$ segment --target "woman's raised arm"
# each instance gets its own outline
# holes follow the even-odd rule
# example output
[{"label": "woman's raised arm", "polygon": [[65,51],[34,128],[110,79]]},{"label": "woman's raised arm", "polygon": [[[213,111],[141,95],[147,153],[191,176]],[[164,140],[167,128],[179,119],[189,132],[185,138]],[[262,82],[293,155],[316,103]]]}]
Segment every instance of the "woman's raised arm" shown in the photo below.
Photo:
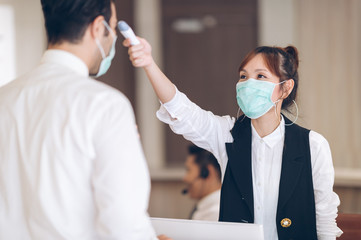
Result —
[{"label": "woman's raised arm", "polygon": [[161,102],[165,103],[171,100],[174,96],[176,92],[175,86],[173,84],[164,74],[159,68],[157,64],[154,61],[151,52],[151,47],[149,43],[144,39],[138,37],[140,44],[132,46],[130,45],[130,41],[127,39],[123,41],[123,45],[129,48],[128,53],[131,61],[134,67],[142,67],[145,71],[147,76],[150,81],[155,92]]}]

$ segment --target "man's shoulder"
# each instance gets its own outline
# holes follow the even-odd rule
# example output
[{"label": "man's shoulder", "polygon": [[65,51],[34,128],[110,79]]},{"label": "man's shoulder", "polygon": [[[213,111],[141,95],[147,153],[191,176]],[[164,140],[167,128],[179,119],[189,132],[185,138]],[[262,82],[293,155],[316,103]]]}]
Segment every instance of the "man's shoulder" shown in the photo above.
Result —
[{"label": "man's shoulder", "polygon": [[6,98],[10,95],[17,96],[11,93],[21,92],[22,94],[33,93],[41,94],[41,98],[45,99],[57,99],[60,101],[68,102],[72,105],[80,102],[89,106],[93,103],[108,105],[113,102],[127,104],[129,103],[128,98],[120,91],[104,83],[85,75],[81,75],[63,66],[54,64],[41,64],[29,72],[15,79],[6,85],[0,88],[0,92],[3,92],[2,96]]},{"label": "man's shoulder", "polygon": [[105,83],[98,80],[94,79],[90,77],[81,77],[77,80],[79,80],[79,84],[74,84],[74,87],[78,87],[80,92],[81,91],[84,90],[84,92],[89,92],[95,94],[105,93],[113,95],[118,96],[124,97],[124,94],[119,90]]},{"label": "man's shoulder", "polygon": [[[50,74],[45,77],[38,77],[49,71],[48,66],[44,69],[39,68],[29,75],[23,77],[27,80],[31,80],[38,81],[40,85],[44,85],[53,91],[55,91],[55,95],[70,96],[75,99],[84,99],[89,102],[99,101],[107,99],[109,101],[113,100],[118,101],[128,101],[127,97],[123,93],[117,89],[100,81],[88,76],[84,76],[65,68],[63,70],[62,66],[55,66],[54,73]],[[44,81],[44,84],[40,83]]]},{"label": "man's shoulder", "polygon": [[129,99],[119,90],[107,84],[94,79],[90,77],[86,77],[88,78],[84,78],[84,80],[82,84],[79,89],[79,91],[80,91],[84,90],[83,94],[91,97],[95,100],[99,100],[109,102],[115,101],[118,102],[129,102]]},{"label": "man's shoulder", "polygon": [[109,114],[114,115],[128,113],[133,113],[133,108],[127,96],[117,89],[104,83],[94,79],[90,77],[85,77],[76,82],[72,87],[72,93],[74,101],[79,103],[82,108],[86,108],[92,112],[94,111],[98,114]]}]

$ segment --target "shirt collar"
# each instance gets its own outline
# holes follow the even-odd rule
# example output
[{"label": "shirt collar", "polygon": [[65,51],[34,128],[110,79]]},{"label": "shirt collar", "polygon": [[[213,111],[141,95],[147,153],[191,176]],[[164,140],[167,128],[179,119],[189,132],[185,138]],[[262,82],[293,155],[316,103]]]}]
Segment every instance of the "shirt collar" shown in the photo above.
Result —
[{"label": "shirt collar", "polygon": [[50,49],[51,50],[46,50],[41,60],[41,63],[53,63],[57,64],[62,65],[83,76],[89,76],[89,70],[87,66],[80,58],[73,54],[64,50]]},{"label": "shirt collar", "polygon": [[216,202],[219,201],[220,197],[220,190],[217,190],[213,192],[202,198],[197,204],[197,210],[204,209],[208,208]]},{"label": "shirt collar", "polygon": [[259,136],[252,123],[251,122],[252,134],[252,140],[256,140],[265,142],[268,147],[273,148],[279,141],[284,139],[285,126],[285,122],[283,117],[281,114],[281,120],[279,125],[273,132],[266,136],[262,138]]}]

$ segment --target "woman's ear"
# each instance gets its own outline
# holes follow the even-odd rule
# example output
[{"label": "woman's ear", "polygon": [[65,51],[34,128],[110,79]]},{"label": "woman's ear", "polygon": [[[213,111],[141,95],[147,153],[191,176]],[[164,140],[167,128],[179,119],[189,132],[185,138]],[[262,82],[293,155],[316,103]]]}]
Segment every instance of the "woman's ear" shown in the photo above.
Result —
[{"label": "woman's ear", "polygon": [[285,99],[287,98],[292,91],[294,87],[294,81],[293,79],[290,79],[286,80],[283,84],[282,90],[283,90],[282,98]]}]

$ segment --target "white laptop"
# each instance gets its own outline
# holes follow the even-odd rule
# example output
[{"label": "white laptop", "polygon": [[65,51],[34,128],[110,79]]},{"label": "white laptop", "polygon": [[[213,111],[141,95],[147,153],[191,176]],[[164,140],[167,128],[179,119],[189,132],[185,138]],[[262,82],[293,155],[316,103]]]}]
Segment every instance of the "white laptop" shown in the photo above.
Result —
[{"label": "white laptop", "polygon": [[240,223],[218,222],[207,221],[189,220],[180,219],[162,218],[150,218],[157,235],[163,234],[175,240],[264,240],[263,230],[263,226],[256,224]]}]

